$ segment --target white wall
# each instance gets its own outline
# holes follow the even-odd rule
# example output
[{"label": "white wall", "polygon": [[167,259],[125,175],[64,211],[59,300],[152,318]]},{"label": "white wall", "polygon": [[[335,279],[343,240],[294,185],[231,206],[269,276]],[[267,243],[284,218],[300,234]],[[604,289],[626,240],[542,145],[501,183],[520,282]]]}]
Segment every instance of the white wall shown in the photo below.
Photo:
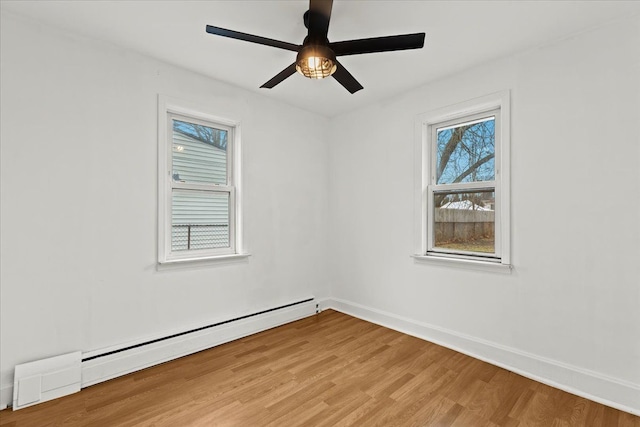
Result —
[{"label": "white wall", "polygon": [[[5,393],[12,382],[13,365],[76,350],[89,351],[286,303],[311,295],[327,297],[326,236],[328,213],[328,148],[323,137],[327,119],[115,47],[62,32],[3,12],[1,24],[1,322],[0,384]],[[157,190],[157,93],[206,106],[209,113],[241,121],[243,137],[246,247],[252,256],[244,262],[156,270]]]},{"label": "white wall", "polygon": [[[333,297],[351,312],[366,313],[371,319],[397,321],[405,325],[428,325],[421,330],[447,330],[449,339],[466,337],[470,347],[474,341],[495,345],[495,356],[516,359],[495,361],[516,367],[517,354],[563,366],[570,371],[615,383],[636,394],[621,397],[617,403],[640,410],[640,169],[640,24],[636,17],[454,75],[389,100],[332,120],[330,163],[330,266]],[[510,88],[512,112],[512,261],[514,269],[511,275],[463,270],[414,262],[409,255],[413,253],[414,121],[419,114]],[[618,396],[596,387],[588,392],[605,400],[616,400]],[[579,390],[577,379],[545,378]]]},{"label": "white wall", "polygon": [[[331,297],[342,305],[420,325],[426,325],[554,363],[637,388],[640,383],[640,149],[637,127],[640,117],[640,68],[638,18],[618,23],[456,75],[331,121],[119,48],[71,35],[3,13],[1,25],[1,230],[1,299],[0,386],[6,390],[15,364],[76,350],[88,351],[308,296]],[[413,125],[418,114],[505,89],[512,90],[512,275],[504,275],[417,264],[409,256],[413,251]],[[156,98],[158,93],[206,105],[213,114],[242,120],[245,174],[245,232],[251,257],[247,262],[156,270]],[[563,383],[551,373],[545,379],[580,388],[571,378]],[[326,128],[333,140],[327,148]]]}]

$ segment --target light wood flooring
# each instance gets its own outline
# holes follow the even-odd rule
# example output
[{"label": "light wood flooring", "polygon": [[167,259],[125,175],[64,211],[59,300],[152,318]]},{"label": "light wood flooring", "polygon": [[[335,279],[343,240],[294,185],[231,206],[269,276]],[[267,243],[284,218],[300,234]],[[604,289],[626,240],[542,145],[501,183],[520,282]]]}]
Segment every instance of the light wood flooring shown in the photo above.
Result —
[{"label": "light wood flooring", "polygon": [[437,345],[333,311],[329,310],[317,315],[208,350],[87,388],[76,394],[14,412],[7,410],[0,412],[0,427],[91,426],[438,426],[629,426],[640,427],[640,418],[561,391]]}]

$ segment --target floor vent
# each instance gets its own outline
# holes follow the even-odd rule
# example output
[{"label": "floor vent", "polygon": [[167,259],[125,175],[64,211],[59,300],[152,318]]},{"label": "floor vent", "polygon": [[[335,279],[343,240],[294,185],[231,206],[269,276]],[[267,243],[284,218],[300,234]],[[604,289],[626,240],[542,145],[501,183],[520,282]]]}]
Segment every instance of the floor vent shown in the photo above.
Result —
[{"label": "floor vent", "polygon": [[13,398],[13,411],[77,392],[81,389],[81,353],[80,351],[18,365],[15,368]]}]

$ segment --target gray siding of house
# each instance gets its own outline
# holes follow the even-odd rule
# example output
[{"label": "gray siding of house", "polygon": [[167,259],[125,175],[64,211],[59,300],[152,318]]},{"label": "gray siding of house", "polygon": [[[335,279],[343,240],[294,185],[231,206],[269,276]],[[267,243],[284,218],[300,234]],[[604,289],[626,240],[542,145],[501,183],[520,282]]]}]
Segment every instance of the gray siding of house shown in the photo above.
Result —
[{"label": "gray siding of house", "polygon": [[[185,190],[174,190],[172,196],[172,250],[203,249],[229,246],[229,198],[227,193],[209,193]],[[189,182],[226,184],[226,151],[212,145],[208,144],[174,131],[173,136],[173,160],[172,175],[182,181]]]},{"label": "gray siding of house", "polygon": [[[173,134],[173,159],[172,172],[174,176],[177,174],[180,180],[187,182],[226,184],[226,151],[212,145],[208,144],[174,131]],[[178,147],[182,147],[182,151],[177,151]]]}]

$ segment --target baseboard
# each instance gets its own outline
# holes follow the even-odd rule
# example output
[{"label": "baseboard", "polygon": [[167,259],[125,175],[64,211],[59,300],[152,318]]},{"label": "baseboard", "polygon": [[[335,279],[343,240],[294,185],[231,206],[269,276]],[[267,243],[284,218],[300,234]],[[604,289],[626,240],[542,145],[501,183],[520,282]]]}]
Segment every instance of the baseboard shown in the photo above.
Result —
[{"label": "baseboard", "polygon": [[3,410],[7,408],[11,403],[13,399],[13,385],[6,385],[0,388],[0,410]]},{"label": "baseboard", "polygon": [[[100,350],[89,351],[82,354],[82,388],[86,387],[210,348],[313,315],[318,312],[319,303],[313,296],[306,299],[262,310],[232,319],[215,322],[185,331],[175,331],[136,342],[132,342]],[[5,409],[13,402],[13,383],[0,387],[0,410]]]},{"label": "baseboard", "polygon": [[318,306],[318,311],[322,311],[326,309],[333,309],[334,307],[333,308],[334,299],[328,297],[316,299]]},{"label": "baseboard", "polygon": [[407,318],[337,298],[327,298],[320,303],[323,308],[328,308],[443,346],[534,380],[582,397],[636,415],[640,415],[640,385],[627,382],[598,373],[526,352]]},{"label": "baseboard", "polygon": [[260,332],[269,329],[310,316],[316,313],[316,299],[311,299],[304,302],[275,310],[270,309],[263,313],[213,327],[155,342],[138,347],[129,345],[127,350],[115,352],[107,351],[107,355],[100,357],[96,357],[96,352],[86,353],[91,358],[82,362],[82,387],[86,387],[181,357]]},{"label": "baseboard", "polygon": [[[640,415],[640,386],[591,371],[487,341],[344,300],[331,297],[306,302],[220,326],[193,333],[82,362],[82,387],[88,386],[225,343],[315,314],[317,309],[331,309],[432,342],[503,368],[539,382],[635,415]],[[13,385],[6,385],[0,388],[0,410],[7,408],[13,398]],[[85,355],[94,356],[100,352],[92,352]]]}]

